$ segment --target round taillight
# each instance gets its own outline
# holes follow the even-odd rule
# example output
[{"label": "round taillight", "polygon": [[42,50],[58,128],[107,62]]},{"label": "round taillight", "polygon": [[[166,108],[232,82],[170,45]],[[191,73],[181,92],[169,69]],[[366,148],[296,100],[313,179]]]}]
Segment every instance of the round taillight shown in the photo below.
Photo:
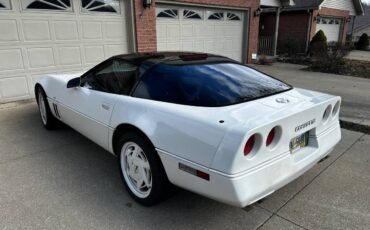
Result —
[{"label": "round taillight", "polygon": [[273,142],[275,135],[275,128],[273,128],[269,133],[266,140],[266,146],[268,146]]},{"label": "round taillight", "polygon": [[247,156],[252,150],[254,146],[255,140],[255,135],[254,135],[250,137],[246,143],[244,149],[244,156]]},{"label": "round taillight", "polygon": [[329,105],[324,112],[323,117],[323,121],[325,124],[328,119],[330,115],[332,110],[332,106],[330,105]]},{"label": "round taillight", "polygon": [[336,116],[339,110],[340,106],[340,101],[338,101],[335,105],[332,112],[333,116]]}]

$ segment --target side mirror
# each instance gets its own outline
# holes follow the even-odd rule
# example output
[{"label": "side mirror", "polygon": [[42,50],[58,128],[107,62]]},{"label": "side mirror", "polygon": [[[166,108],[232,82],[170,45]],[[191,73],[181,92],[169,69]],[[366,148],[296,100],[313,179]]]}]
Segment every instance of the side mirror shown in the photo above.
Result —
[{"label": "side mirror", "polygon": [[79,87],[81,83],[81,80],[79,76],[78,78],[76,78],[69,80],[67,84],[67,88],[72,88]]}]

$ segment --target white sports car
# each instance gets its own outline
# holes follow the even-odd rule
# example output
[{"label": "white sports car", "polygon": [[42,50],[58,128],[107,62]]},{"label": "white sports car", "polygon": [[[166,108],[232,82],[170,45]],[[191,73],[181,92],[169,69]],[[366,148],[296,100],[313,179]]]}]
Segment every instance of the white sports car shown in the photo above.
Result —
[{"label": "white sports car", "polygon": [[115,56],[105,61],[83,74],[49,75],[42,78],[35,86],[35,92],[43,125],[48,129],[53,129],[59,120],[68,125],[118,157],[123,181],[129,193],[137,202],[148,206],[158,203],[168,195],[172,184],[227,204],[242,207],[249,205],[272,193],[301,175],[330,153],[342,137],[338,120],[341,98],[336,96],[295,88],[274,78],[225,57],[207,54],[206,53],[160,53],[134,54]]}]

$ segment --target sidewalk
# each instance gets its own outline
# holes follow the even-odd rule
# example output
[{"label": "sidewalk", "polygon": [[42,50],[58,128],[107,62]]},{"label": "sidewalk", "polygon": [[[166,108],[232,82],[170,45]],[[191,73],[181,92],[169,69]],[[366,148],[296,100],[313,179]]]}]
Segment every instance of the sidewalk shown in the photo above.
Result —
[{"label": "sidewalk", "polygon": [[275,63],[271,66],[255,65],[250,65],[250,66],[284,81],[296,87],[314,90],[340,96],[342,97],[342,104],[340,117],[341,121],[358,124],[364,126],[370,127],[370,80],[366,79],[339,75],[305,71],[301,69],[306,66],[283,63]]},{"label": "sidewalk", "polygon": [[370,51],[362,51],[358,50],[354,50],[350,52],[346,58],[349,59],[354,60],[365,61],[369,61],[370,63]]}]

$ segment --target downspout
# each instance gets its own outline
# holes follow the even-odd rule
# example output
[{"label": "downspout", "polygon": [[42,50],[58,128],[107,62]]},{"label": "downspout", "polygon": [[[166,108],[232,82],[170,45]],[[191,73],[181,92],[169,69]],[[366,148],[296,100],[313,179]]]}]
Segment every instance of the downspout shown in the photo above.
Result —
[{"label": "downspout", "polygon": [[276,14],[275,27],[274,39],[273,48],[273,56],[275,57],[277,54],[277,46],[279,30],[280,14],[280,8],[279,6],[276,10]]},{"label": "downspout", "polygon": [[129,9],[127,13],[130,15],[129,20],[129,33],[128,37],[129,43],[129,52],[138,52],[137,48],[136,31],[136,17],[134,8],[135,6],[134,0],[130,0],[129,3]]},{"label": "downspout", "polygon": [[351,43],[354,42],[353,39],[354,28],[355,24],[356,16],[353,16],[353,19],[351,33]]},{"label": "downspout", "polygon": [[308,51],[310,40],[312,25],[312,14],[311,10],[307,10],[309,16],[308,19],[308,28],[307,32],[306,41],[305,53],[309,52]]}]

